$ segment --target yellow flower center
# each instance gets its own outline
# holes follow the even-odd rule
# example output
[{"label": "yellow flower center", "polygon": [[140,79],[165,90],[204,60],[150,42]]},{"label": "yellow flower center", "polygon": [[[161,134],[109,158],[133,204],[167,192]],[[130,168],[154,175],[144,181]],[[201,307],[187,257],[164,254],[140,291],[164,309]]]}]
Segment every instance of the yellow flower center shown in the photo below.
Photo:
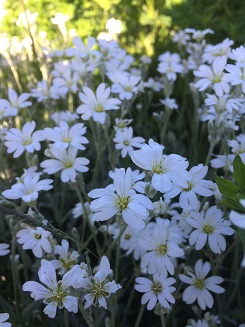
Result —
[{"label": "yellow flower center", "polygon": [[120,210],[121,211],[127,208],[128,206],[129,201],[128,198],[119,198],[117,201],[117,206]]},{"label": "yellow flower center", "polygon": [[30,138],[28,139],[23,140],[22,144],[25,146],[30,145],[32,143],[32,139]]},{"label": "yellow flower center", "polygon": [[104,107],[100,104],[98,104],[95,109],[96,112],[103,112],[104,111]]},{"label": "yellow flower center", "polygon": [[129,234],[125,234],[124,237],[125,240],[130,240],[131,239],[131,235]]},{"label": "yellow flower center", "polygon": [[198,289],[203,289],[205,286],[205,281],[200,279],[197,279],[195,282],[194,286]]},{"label": "yellow flower center", "polygon": [[204,225],[203,227],[203,231],[207,234],[212,234],[214,230],[214,227],[209,225]]},{"label": "yellow flower center", "polygon": [[35,238],[39,240],[43,237],[42,236],[41,234],[35,234]]},{"label": "yellow flower center", "polygon": [[127,146],[131,143],[127,140],[126,140],[122,143],[126,146]]},{"label": "yellow flower center", "polygon": [[164,170],[161,163],[158,163],[157,165],[153,167],[152,172],[157,174],[161,174],[165,171]]},{"label": "yellow flower center", "polygon": [[152,288],[151,288],[154,294],[158,294],[162,292],[162,285],[158,282],[153,282]]},{"label": "yellow flower center", "polygon": [[50,298],[46,299],[46,302],[50,303],[52,302],[56,302],[58,305],[58,307],[62,307],[63,305],[63,301],[69,293],[62,289],[61,281],[60,283],[59,281],[57,287],[54,291],[53,289],[53,294]]},{"label": "yellow flower center", "polygon": [[190,182],[186,182],[188,183],[188,187],[182,190],[184,191],[188,191],[192,189],[192,184]]},{"label": "yellow flower center", "polygon": [[65,168],[69,168],[68,169],[73,167],[73,162],[71,161],[66,161],[68,162],[64,163]]},{"label": "yellow flower center", "polygon": [[65,137],[63,140],[63,142],[68,143],[72,142],[70,141],[72,140],[68,137]]},{"label": "yellow flower center", "polygon": [[160,244],[158,248],[158,253],[162,255],[165,255],[167,251],[168,247],[167,248],[167,244]]}]

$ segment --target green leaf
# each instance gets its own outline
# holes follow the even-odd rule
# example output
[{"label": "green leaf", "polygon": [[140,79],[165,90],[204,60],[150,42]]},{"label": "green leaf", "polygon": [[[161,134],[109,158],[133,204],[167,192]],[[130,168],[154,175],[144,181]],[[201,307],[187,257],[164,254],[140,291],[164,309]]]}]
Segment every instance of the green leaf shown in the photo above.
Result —
[{"label": "green leaf", "polygon": [[240,212],[241,210],[241,206],[239,202],[239,201],[236,200],[231,198],[226,198],[222,200],[221,203],[228,208],[233,210],[238,211]]},{"label": "green leaf", "polygon": [[245,252],[245,229],[243,229],[239,228],[238,231],[239,236],[243,245],[243,248]]},{"label": "green leaf", "polygon": [[240,156],[238,155],[237,155],[234,160],[233,163],[233,168],[234,170],[233,175],[236,181],[240,188],[245,190],[245,165],[242,161]]},{"label": "green leaf", "polygon": [[215,175],[215,180],[218,186],[219,190],[222,194],[223,195],[228,197],[232,197],[238,193],[239,193],[239,187],[233,182],[220,177],[217,175]]}]

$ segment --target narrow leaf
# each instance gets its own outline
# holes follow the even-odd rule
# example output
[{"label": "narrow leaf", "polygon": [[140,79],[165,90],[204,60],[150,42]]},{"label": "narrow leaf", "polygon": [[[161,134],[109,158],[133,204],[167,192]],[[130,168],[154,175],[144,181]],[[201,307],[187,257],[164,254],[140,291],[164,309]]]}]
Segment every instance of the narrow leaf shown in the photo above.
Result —
[{"label": "narrow leaf", "polygon": [[233,163],[233,168],[234,170],[233,175],[237,183],[241,189],[245,188],[245,165],[242,161],[240,156],[238,155],[237,155],[234,160]]},{"label": "narrow leaf", "polygon": [[245,229],[243,229],[239,228],[238,231],[239,236],[243,245],[243,248],[245,252]]}]

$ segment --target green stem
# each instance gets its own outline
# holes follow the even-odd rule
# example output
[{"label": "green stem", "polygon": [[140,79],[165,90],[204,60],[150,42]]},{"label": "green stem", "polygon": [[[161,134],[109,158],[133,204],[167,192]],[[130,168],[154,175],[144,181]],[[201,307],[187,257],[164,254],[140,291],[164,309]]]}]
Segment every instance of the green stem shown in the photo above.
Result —
[{"label": "green stem", "polygon": [[83,306],[83,305],[80,304],[79,307],[79,309],[83,317],[87,323],[89,327],[94,327],[94,324],[93,319],[91,315],[89,313]]},{"label": "green stem", "polygon": [[125,230],[126,230],[127,226],[126,224],[122,229],[120,233],[117,237],[118,238],[114,239],[110,246],[107,250],[105,254],[105,256],[109,256],[110,253],[116,244],[119,243],[120,245],[120,239]]},{"label": "green stem", "polygon": [[18,272],[16,268],[15,260],[15,256],[16,252],[15,253],[16,245],[16,240],[15,231],[13,231],[12,236],[11,255],[11,261],[12,279],[14,291],[14,295],[16,306],[15,305],[16,311],[16,315],[18,320],[21,324],[21,325],[25,326],[25,324],[22,320],[20,312],[19,302],[18,289],[18,283],[19,279],[18,276]]},{"label": "green stem", "polygon": [[161,308],[160,313],[161,323],[161,327],[166,327],[165,317],[163,312]]},{"label": "green stem", "polygon": [[76,185],[75,189],[79,200],[82,205],[84,212],[84,216],[85,214],[86,221],[88,225],[94,240],[96,247],[97,252],[100,257],[101,251],[101,249],[96,236],[95,233],[95,231],[91,223],[86,209],[85,206],[83,199],[77,185]]},{"label": "green stem", "polygon": [[140,311],[139,311],[136,322],[134,326],[135,327],[139,327],[142,319],[143,314],[145,309],[145,305],[141,305]]},{"label": "green stem", "polygon": [[165,119],[164,122],[162,130],[160,132],[160,142],[163,146],[168,126],[171,114],[172,114],[172,110],[166,107],[166,109],[164,119]]},{"label": "green stem", "polygon": [[69,317],[68,312],[65,308],[64,313],[64,327],[69,327]]},{"label": "green stem", "polygon": [[211,141],[209,149],[205,162],[205,166],[209,166],[208,165],[210,161],[211,157],[215,144],[212,142]]}]

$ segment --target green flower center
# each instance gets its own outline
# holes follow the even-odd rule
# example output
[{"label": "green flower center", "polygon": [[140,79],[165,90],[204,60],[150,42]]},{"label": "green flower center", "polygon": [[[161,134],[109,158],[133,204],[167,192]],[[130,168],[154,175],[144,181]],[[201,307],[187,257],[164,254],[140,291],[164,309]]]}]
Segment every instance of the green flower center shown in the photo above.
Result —
[{"label": "green flower center", "polygon": [[69,257],[65,260],[62,258],[59,259],[59,260],[64,268],[68,271],[69,270],[76,264],[76,261],[71,259]]},{"label": "green flower center", "polygon": [[214,230],[214,227],[209,225],[204,225],[203,227],[203,231],[207,234],[212,234]]},{"label": "green flower center", "polygon": [[218,76],[214,75],[213,79],[212,77],[212,81],[213,83],[217,83],[221,82],[222,78],[222,76]]},{"label": "green flower center", "polygon": [[159,254],[164,255],[166,254],[168,248],[166,244],[161,244],[160,246],[159,244],[158,250],[157,250]]},{"label": "green flower center", "polygon": [[128,86],[123,89],[127,92],[131,92],[132,90],[133,89],[129,86]]},{"label": "green flower center", "polygon": [[56,302],[59,308],[63,306],[63,301],[69,293],[67,291],[63,290],[62,286],[61,281],[59,281],[56,289],[52,291],[53,295],[47,299],[46,300],[47,303]]},{"label": "green flower center", "polygon": [[93,278],[91,278],[91,281],[92,285],[89,285],[89,288],[84,290],[86,291],[84,292],[89,293],[94,297],[94,302],[97,302],[99,298],[104,297],[108,297],[109,295],[109,293],[105,291],[104,286],[108,281],[107,279],[102,282],[103,283],[97,282],[97,284]]},{"label": "green flower center", "polygon": [[129,201],[128,198],[120,198],[118,199],[116,204],[120,211],[121,211],[127,208],[128,206]]},{"label": "green flower center", "polygon": [[190,182],[186,182],[188,183],[188,187],[183,189],[183,191],[188,191],[192,189],[192,184]]},{"label": "green flower center", "polygon": [[103,112],[104,111],[104,107],[100,104],[98,104],[95,109],[96,112]]},{"label": "green flower center", "polygon": [[124,237],[125,240],[130,240],[131,239],[131,235],[129,234],[125,234]]},{"label": "green flower center", "polygon": [[40,234],[35,234],[35,238],[38,240],[40,240],[42,237],[42,235]]},{"label": "green flower center", "polygon": [[72,161],[68,161],[64,164],[65,168],[69,168],[68,169],[73,167],[73,162]]},{"label": "green flower center", "polygon": [[162,285],[158,282],[153,282],[153,284],[151,288],[151,289],[153,292],[153,293],[157,295],[158,294],[162,292]]},{"label": "green flower center", "polygon": [[194,286],[198,289],[203,289],[205,286],[205,281],[200,279],[197,279],[195,282]]},{"label": "green flower center", "polygon": [[32,143],[32,139],[31,138],[23,140],[23,143],[21,143],[25,146],[30,145]]},{"label": "green flower center", "polygon": [[157,174],[161,174],[165,171],[164,170],[161,163],[158,163],[157,165],[153,167],[152,172]]},{"label": "green flower center", "polygon": [[63,140],[63,142],[68,143],[72,142],[70,141],[72,140],[68,137],[65,137]]},{"label": "green flower center", "polygon": [[130,145],[130,142],[127,140],[126,140],[122,143],[126,146]]}]

